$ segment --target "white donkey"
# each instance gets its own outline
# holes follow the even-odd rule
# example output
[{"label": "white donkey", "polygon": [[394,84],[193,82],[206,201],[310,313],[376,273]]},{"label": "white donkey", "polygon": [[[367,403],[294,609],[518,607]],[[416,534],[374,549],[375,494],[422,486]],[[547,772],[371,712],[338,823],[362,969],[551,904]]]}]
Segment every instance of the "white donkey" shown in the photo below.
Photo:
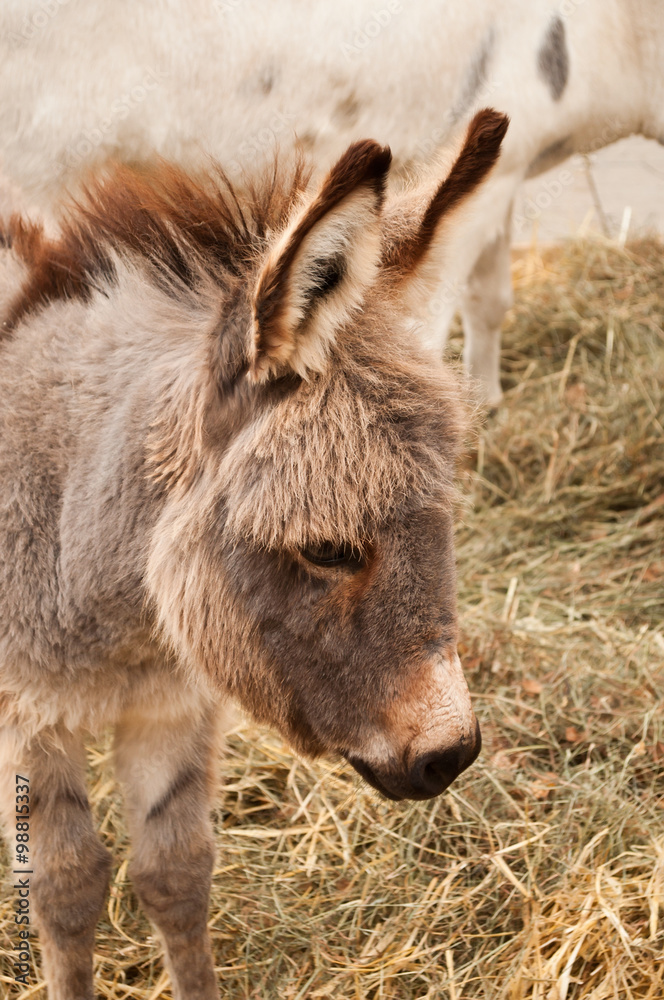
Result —
[{"label": "white donkey", "polygon": [[509,239],[511,204],[519,183],[578,152],[592,150],[635,132],[664,141],[664,5],[661,0],[406,0],[309,0],[171,0],[148,5],[122,0],[3,0],[0,16],[0,148],[6,173],[43,207],[90,164],[112,155],[133,162],[156,152],[192,168],[209,151],[224,162],[268,159],[275,145],[288,145],[294,136],[315,152],[318,165],[325,167],[354,139],[371,136],[390,145],[405,168],[455,140],[471,113],[487,102],[510,115],[512,121],[500,163],[449,253],[454,266],[429,306],[426,327],[432,347],[440,353],[453,312],[460,307],[464,323],[466,365],[483,383],[488,403],[500,401],[499,357],[501,321],[510,304]]}]

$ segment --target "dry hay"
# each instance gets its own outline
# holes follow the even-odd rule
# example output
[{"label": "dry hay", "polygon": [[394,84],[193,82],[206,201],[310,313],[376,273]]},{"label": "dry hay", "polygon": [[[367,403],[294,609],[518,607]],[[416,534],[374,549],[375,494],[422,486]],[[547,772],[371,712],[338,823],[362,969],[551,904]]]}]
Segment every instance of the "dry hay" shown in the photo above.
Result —
[{"label": "dry hay", "polygon": [[[502,411],[487,423],[467,474],[472,499],[458,533],[463,654],[486,742],[480,761],[445,796],[431,803],[395,805],[380,800],[345,768],[297,762],[276,738],[244,726],[231,733],[223,773],[226,787],[216,814],[219,853],[210,917],[219,976],[229,998],[286,998],[498,1000],[660,1000],[664,995],[664,730],[662,719],[664,567],[664,365],[662,245],[644,240],[623,251],[607,243],[579,244],[515,260],[517,299],[506,333],[502,362],[509,388]],[[92,796],[104,839],[120,863],[97,937],[97,973],[103,998],[150,1000],[171,996],[155,940],[127,880],[127,841],[105,743],[90,753]],[[11,893],[4,895],[0,945],[4,951],[15,943]],[[37,972],[31,989],[15,995],[45,998]],[[10,967],[4,958],[0,983],[9,983]]]}]

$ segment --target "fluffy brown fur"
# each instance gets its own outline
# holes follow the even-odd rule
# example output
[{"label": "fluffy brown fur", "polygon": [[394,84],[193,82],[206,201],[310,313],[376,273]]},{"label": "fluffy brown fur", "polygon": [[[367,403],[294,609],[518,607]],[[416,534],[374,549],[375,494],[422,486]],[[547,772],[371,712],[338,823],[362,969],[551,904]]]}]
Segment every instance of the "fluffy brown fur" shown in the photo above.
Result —
[{"label": "fluffy brown fur", "polygon": [[[120,171],[93,184],[85,204],[72,208],[55,243],[27,224],[14,222],[12,231],[15,290],[0,356],[0,806],[13,829],[13,774],[26,774],[31,786],[33,894],[51,1000],[91,1000],[94,926],[106,893],[109,861],[93,830],[84,788],[83,733],[113,723],[117,769],[124,786],[133,841],[131,872],[143,905],[161,932],[177,1000],[212,1000],[218,995],[205,921],[213,854],[208,814],[215,738],[222,704],[235,698],[258,719],[273,725],[303,753],[343,753],[371,783],[393,799],[437,795],[479,752],[479,735],[456,651],[455,569],[452,536],[453,475],[466,414],[463,384],[410,345],[395,265],[383,266],[382,189],[388,154],[366,143],[343,158],[317,192],[305,193],[302,167],[240,198],[221,175],[194,182],[164,164],[151,174]],[[265,328],[264,295],[267,284],[283,307],[276,338]],[[339,280],[320,282],[335,267]]]},{"label": "fluffy brown fur", "polygon": [[194,179],[173,164],[159,162],[141,171],[113,163],[104,172],[90,177],[78,202],[72,204],[62,221],[58,238],[48,238],[39,224],[14,216],[9,221],[7,241],[30,268],[30,278],[18,295],[4,324],[9,330],[23,318],[56,299],[79,297],[88,302],[94,290],[113,278],[116,270],[109,250],[138,257],[152,264],[154,276],[161,275],[167,283],[182,282],[191,288],[202,271],[223,285],[229,276],[244,273],[248,255],[253,255],[269,229],[280,228],[297,198],[306,187],[310,172],[299,160],[290,172],[269,174],[256,184],[248,184],[241,194],[232,186],[220,166],[210,176]]}]

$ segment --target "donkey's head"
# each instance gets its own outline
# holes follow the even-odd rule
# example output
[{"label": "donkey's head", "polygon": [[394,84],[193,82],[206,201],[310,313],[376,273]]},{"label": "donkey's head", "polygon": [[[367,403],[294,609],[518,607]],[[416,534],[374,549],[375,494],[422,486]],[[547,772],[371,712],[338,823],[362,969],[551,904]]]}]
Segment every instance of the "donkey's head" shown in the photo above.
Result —
[{"label": "donkey's head", "polygon": [[148,579],[164,634],[194,673],[202,670],[260,720],[276,726],[296,748],[307,754],[340,753],[377,789],[391,798],[426,798],[440,793],[478,755],[481,738],[458,657],[453,539],[454,467],[466,416],[459,378],[419,353],[406,330],[415,298],[427,294],[427,276],[455,209],[480,183],[497,158],[507,119],[487,110],[473,120],[461,153],[445,181],[430,191],[386,201],[390,152],[369,141],[351,145],[313,196],[300,195],[279,230],[265,234],[248,278],[240,277],[227,297],[221,326],[208,333],[209,387],[197,390],[204,403],[181,405],[184,389],[161,401],[169,415],[157,425],[155,459],[167,491],[166,505],[154,534]]}]

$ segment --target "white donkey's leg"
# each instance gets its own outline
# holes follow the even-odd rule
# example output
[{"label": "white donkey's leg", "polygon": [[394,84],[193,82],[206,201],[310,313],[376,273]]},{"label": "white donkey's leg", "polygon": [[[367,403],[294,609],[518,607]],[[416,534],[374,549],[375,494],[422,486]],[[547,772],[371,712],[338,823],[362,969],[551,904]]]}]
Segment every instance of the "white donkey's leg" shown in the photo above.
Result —
[{"label": "white donkey's leg", "polygon": [[165,715],[163,702],[150,711],[137,709],[125,714],[117,728],[115,750],[117,772],[125,788],[132,845],[132,858],[129,870],[142,905],[163,936],[175,1000],[217,1000],[218,995],[207,926],[209,899],[214,853],[210,816],[216,727],[214,713],[194,698],[188,700],[183,688],[172,692],[171,704]]},{"label": "white donkey's leg", "polygon": [[500,349],[501,327],[505,314],[512,304],[513,296],[510,269],[510,231],[511,207],[504,224],[492,241],[484,246],[469,277],[461,301],[461,312],[464,328],[464,366],[480,383],[484,400],[490,407],[501,403],[502,395],[500,380]]},{"label": "white donkey's leg", "polygon": [[438,359],[443,357],[447,343],[451,324],[460,304],[460,293],[444,283],[439,286],[434,292],[427,304],[422,318],[418,317],[413,326],[414,335],[418,338],[422,347]]},{"label": "white donkey's leg", "polygon": [[[25,870],[25,875],[15,875],[15,880],[28,879],[30,907],[39,935],[50,1000],[90,1000],[94,997],[92,966],[95,929],[108,887],[110,857],[99,841],[94,830],[85,787],[84,772],[85,757],[81,739],[66,731],[43,731],[27,744],[7,725],[0,740],[3,816],[11,838],[13,868]],[[16,805],[29,804],[29,864],[18,862],[18,845],[25,842],[16,829]],[[16,775],[28,780],[16,783]]]}]

